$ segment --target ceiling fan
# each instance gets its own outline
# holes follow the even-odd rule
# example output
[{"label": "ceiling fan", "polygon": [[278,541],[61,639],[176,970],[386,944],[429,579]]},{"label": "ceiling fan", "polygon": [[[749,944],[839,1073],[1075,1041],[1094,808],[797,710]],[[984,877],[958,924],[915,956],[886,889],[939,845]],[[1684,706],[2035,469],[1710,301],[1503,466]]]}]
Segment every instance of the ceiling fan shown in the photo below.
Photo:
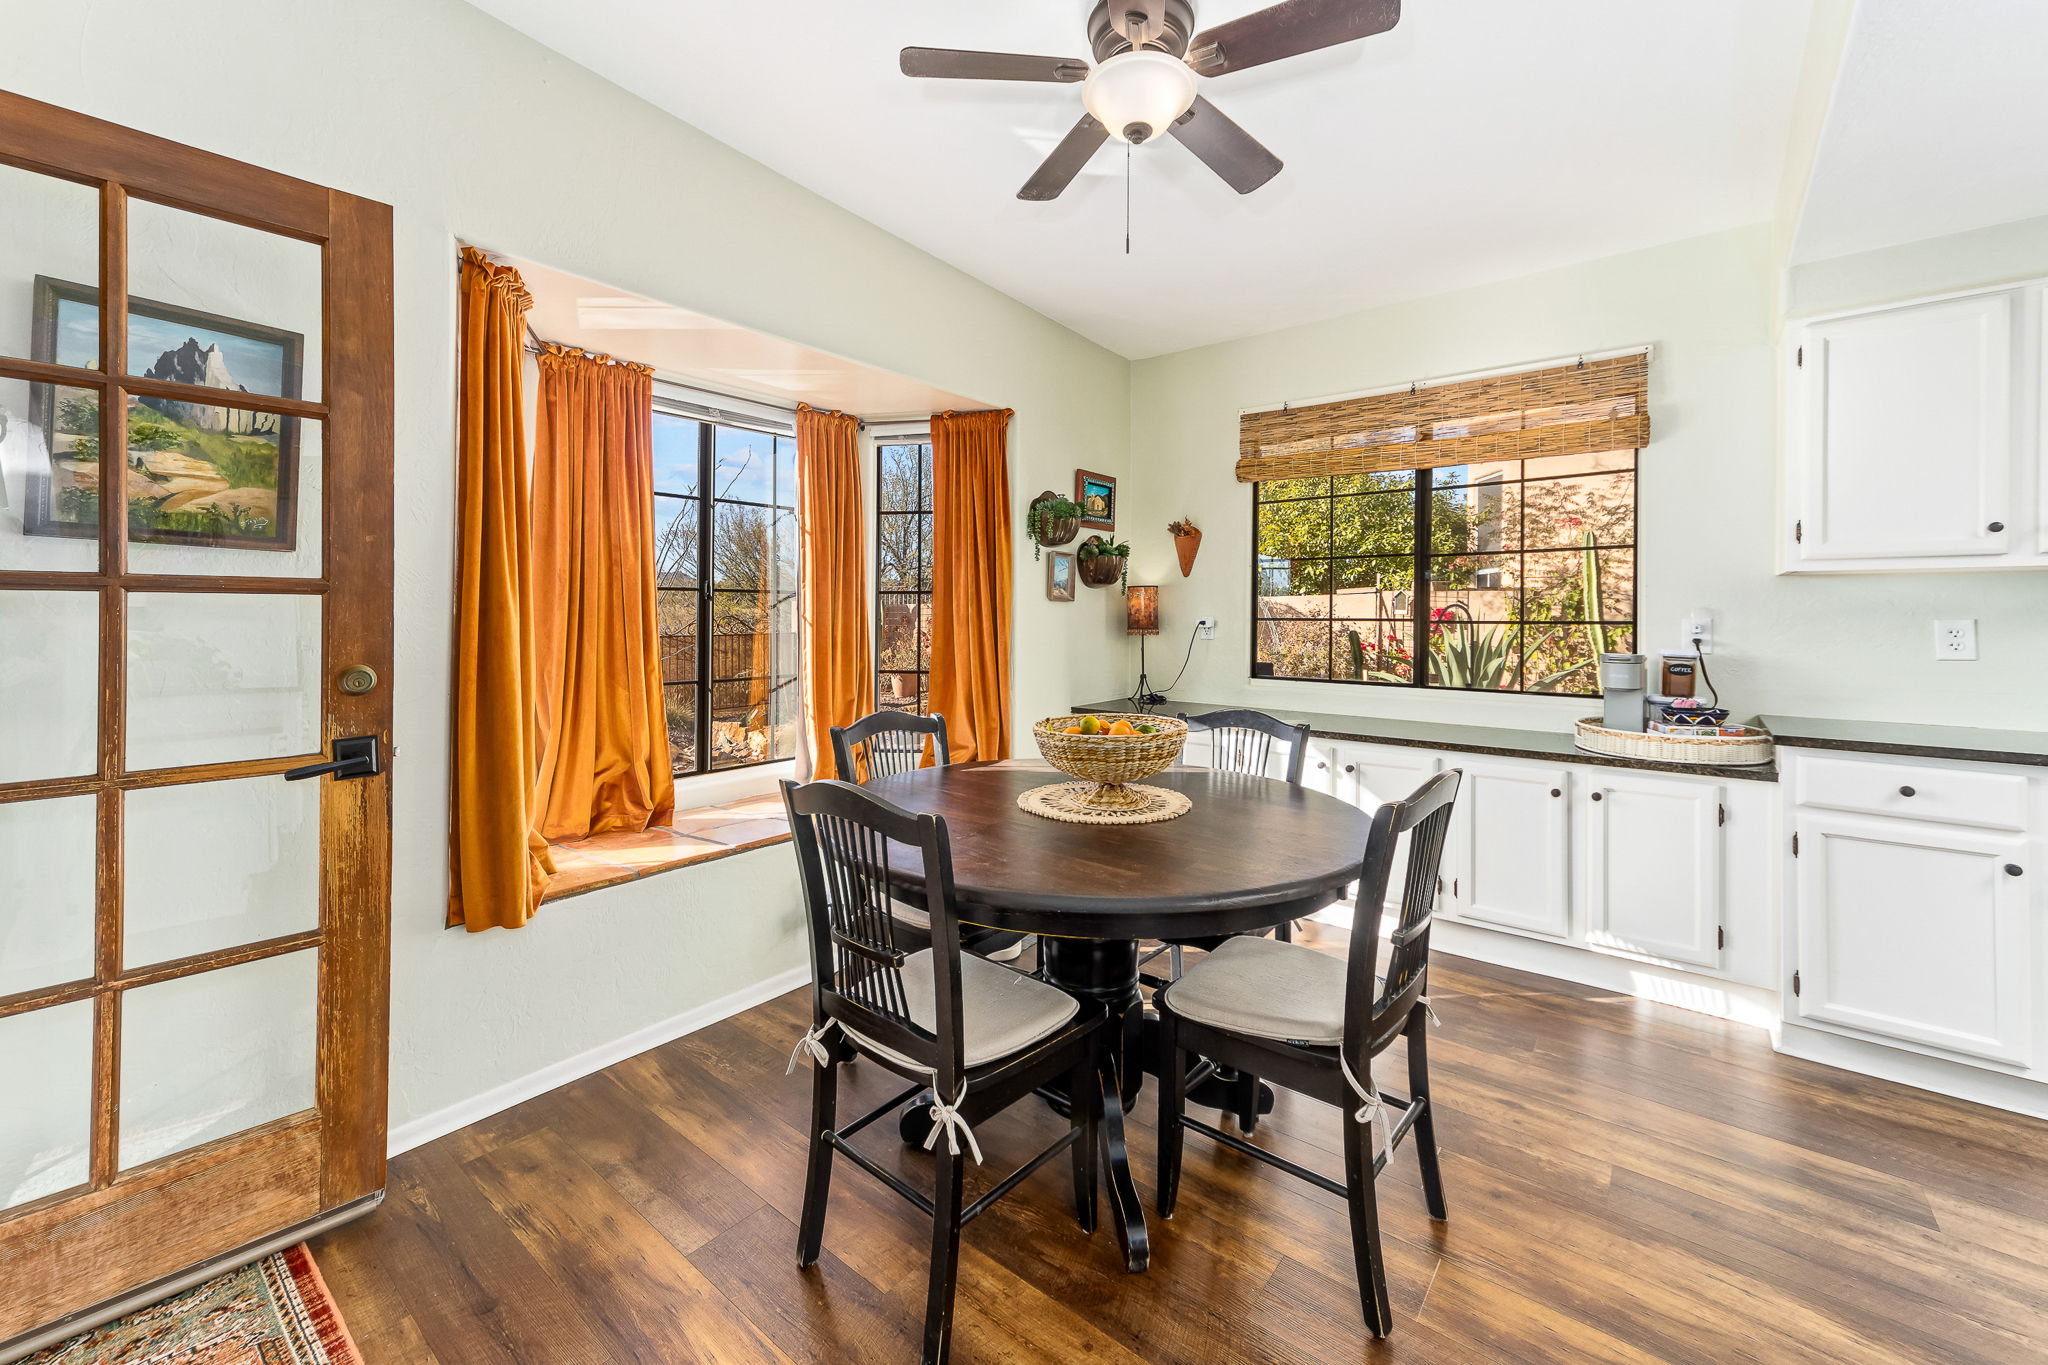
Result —
[{"label": "ceiling fan", "polygon": [[1196,33],[1191,0],[1101,0],[1090,15],[1087,33],[1098,66],[1079,59],[921,47],[902,48],[900,70],[911,77],[1081,83],[1087,112],[1018,192],[1020,199],[1042,201],[1057,198],[1101,146],[1112,137],[1137,145],[1169,132],[1241,195],[1261,187],[1281,170],[1283,162],[1197,92],[1197,78],[1218,76],[1386,32],[1400,20],[1400,0],[1290,0]]}]

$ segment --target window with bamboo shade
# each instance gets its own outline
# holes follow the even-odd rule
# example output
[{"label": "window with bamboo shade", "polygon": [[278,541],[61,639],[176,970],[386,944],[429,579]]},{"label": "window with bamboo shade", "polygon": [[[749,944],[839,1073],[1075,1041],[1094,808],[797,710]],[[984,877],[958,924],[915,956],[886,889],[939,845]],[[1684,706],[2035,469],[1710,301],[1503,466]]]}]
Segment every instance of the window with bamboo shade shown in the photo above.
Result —
[{"label": "window with bamboo shade", "polygon": [[1635,649],[1635,449],[1648,439],[1646,353],[1244,415],[1237,477],[1254,485],[1253,676],[1334,682],[1575,695],[1597,695],[1597,655]]}]

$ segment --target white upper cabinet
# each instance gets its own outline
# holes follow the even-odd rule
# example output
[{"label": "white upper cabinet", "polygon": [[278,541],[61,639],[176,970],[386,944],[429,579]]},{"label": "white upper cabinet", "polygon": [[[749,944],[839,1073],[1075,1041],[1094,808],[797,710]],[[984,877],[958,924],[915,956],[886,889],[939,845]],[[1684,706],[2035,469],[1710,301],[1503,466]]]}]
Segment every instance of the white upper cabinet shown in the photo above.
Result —
[{"label": "white upper cabinet", "polygon": [[2030,466],[2023,480],[2017,454],[2034,455],[2037,433],[2022,428],[2021,412],[2032,412],[2040,377],[2020,364],[2036,347],[2018,344],[2022,319],[2034,320],[2039,301],[2028,291],[2006,290],[1817,320],[1795,328],[1788,450],[1788,567],[1799,571],[1996,566],[2016,554],[2032,561],[2037,550],[2032,499],[2040,480]]},{"label": "white upper cabinet", "polygon": [[1592,777],[1585,805],[1587,943],[1655,958],[1710,967],[1721,965],[1724,798],[1719,784],[1602,772]]}]

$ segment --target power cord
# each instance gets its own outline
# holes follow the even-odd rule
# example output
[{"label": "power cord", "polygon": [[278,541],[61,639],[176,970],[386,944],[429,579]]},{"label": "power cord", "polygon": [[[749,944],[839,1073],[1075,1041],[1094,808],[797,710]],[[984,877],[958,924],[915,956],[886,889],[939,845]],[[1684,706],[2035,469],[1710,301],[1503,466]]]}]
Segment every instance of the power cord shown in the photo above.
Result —
[{"label": "power cord", "polygon": [[1701,679],[1709,689],[1709,707],[1718,708],[1718,692],[1713,683],[1707,666],[1705,654],[1702,648],[1702,638],[1696,635],[1691,641],[1698,663]]},{"label": "power cord", "polygon": [[[1191,660],[1192,647],[1198,633],[1198,628],[1191,628],[1187,647],[1180,667],[1173,680],[1160,689],[1150,692],[1163,702],[1181,680]],[[1147,688],[1141,675],[1141,683],[1138,691],[1129,695],[1134,708],[1143,713],[1149,713],[1150,707],[1161,703],[1144,701],[1141,696],[1151,690]]]}]

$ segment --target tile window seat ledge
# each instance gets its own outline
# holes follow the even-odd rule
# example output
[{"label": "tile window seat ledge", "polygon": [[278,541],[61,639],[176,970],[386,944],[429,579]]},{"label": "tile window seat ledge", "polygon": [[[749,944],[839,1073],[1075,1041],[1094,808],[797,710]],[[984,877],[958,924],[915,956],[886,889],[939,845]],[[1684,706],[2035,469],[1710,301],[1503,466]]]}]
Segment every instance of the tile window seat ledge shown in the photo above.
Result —
[{"label": "tile window seat ledge", "polygon": [[582,839],[553,842],[550,847],[556,870],[542,898],[545,903],[787,841],[791,837],[780,794],[678,811],[668,824],[642,831],[611,832]]}]

